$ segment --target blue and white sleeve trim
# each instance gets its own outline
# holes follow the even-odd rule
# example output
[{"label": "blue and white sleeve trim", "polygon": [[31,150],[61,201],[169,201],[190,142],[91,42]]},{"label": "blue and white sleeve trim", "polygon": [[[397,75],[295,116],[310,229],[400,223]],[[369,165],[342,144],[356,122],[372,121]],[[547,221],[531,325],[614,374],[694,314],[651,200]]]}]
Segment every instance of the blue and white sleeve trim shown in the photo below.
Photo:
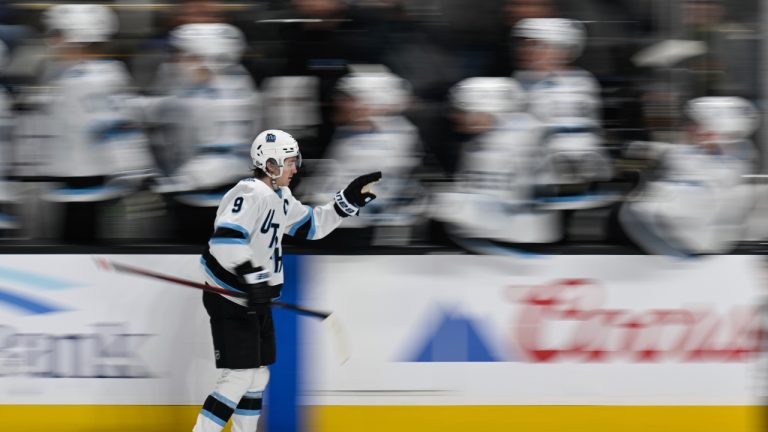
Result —
[{"label": "blue and white sleeve trim", "polygon": [[313,240],[317,230],[313,207],[305,206],[307,213],[301,219],[291,226],[287,233],[289,235],[298,238]]}]

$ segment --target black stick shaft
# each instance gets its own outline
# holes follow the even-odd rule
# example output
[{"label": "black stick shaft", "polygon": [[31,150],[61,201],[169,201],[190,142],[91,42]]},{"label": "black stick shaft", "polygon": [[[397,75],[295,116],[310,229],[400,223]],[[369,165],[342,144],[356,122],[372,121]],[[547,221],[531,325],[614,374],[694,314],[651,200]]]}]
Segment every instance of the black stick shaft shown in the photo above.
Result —
[{"label": "black stick shaft", "polygon": [[[105,261],[98,261],[102,267],[111,267],[119,272],[143,276],[161,280],[189,287],[233,297],[242,298],[246,298],[245,294],[236,293],[217,287],[192,281],[163,274],[132,266],[104,260]],[[272,301],[271,305],[321,319],[327,318],[330,313],[309,309],[296,305],[279,301]]]},{"label": "black stick shaft", "polygon": [[326,319],[331,313],[317,311],[312,309],[309,309],[296,305],[279,301],[273,301],[270,303],[274,306],[304,314],[309,316],[316,317],[322,319]]}]

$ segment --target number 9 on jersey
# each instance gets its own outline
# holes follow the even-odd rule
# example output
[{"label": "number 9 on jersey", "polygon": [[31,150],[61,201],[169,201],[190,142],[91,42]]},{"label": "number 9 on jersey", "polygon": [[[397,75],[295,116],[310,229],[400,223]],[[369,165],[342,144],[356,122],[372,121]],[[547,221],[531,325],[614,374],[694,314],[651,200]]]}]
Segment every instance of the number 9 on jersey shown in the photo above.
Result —
[{"label": "number 9 on jersey", "polygon": [[232,213],[237,213],[241,211],[244,199],[242,198],[244,197],[238,197],[234,200],[233,204]]}]

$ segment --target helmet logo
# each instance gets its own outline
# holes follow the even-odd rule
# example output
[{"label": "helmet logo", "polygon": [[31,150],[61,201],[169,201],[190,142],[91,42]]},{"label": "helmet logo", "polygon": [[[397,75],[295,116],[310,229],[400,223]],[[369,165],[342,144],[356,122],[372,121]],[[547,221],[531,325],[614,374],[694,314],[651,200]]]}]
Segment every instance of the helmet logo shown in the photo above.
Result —
[{"label": "helmet logo", "polygon": [[271,143],[277,142],[276,141],[277,138],[275,134],[271,134],[271,133],[266,135],[266,142]]}]

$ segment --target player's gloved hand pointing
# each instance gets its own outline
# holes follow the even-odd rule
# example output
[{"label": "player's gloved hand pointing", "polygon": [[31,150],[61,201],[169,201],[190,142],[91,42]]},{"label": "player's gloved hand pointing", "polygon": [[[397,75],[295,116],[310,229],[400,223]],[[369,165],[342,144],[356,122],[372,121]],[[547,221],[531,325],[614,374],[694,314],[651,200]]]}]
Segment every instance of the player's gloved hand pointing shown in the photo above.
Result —
[{"label": "player's gloved hand pointing", "polygon": [[335,196],[335,203],[334,207],[339,216],[346,217],[359,214],[359,209],[363,207],[377,196],[371,192],[371,186],[382,178],[382,174],[380,171],[360,176],[353,180],[343,191],[339,191]]}]

